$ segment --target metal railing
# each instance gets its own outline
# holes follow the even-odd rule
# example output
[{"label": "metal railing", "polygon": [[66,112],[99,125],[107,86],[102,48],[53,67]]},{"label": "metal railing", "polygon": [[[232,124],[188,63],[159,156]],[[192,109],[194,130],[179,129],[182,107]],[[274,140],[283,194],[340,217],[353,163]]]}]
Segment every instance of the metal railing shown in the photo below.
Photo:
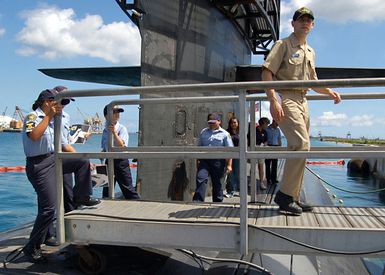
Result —
[{"label": "metal railing", "polygon": [[[112,133],[109,139],[110,152],[65,153],[61,152],[60,140],[61,118],[55,116],[55,154],[57,186],[57,237],[62,244],[65,240],[64,231],[63,182],[62,159],[79,157],[86,158],[103,158],[108,159],[121,158],[137,158],[141,159],[158,158],[164,158],[173,159],[177,158],[194,159],[204,158],[209,159],[222,159],[235,158],[240,159],[240,239],[239,250],[241,254],[248,254],[248,225],[247,220],[248,216],[247,201],[247,171],[246,164],[248,159],[254,160],[260,158],[278,158],[282,159],[293,158],[344,158],[355,157],[359,151],[360,157],[385,157],[385,147],[368,148],[364,147],[336,147],[312,148],[308,151],[288,151],[281,147],[252,147],[248,151],[246,136],[248,125],[248,110],[247,105],[251,102],[250,112],[254,112],[255,102],[266,100],[266,96],[259,94],[248,95],[247,90],[263,90],[269,88],[277,89],[329,87],[360,87],[385,86],[385,78],[360,78],[358,79],[322,80],[300,81],[235,82],[200,84],[172,85],[109,89],[64,91],[56,96],[57,101],[65,97],[79,97],[102,96],[133,95],[149,93],[159,93],[176,94],[180,92],[199,92],[220,91],[224,94],[231,95],[213,96],[182,97],[117,100],[110,102],[108,109],[108,116],[111,116],[112,105],[162,104],[216,102],[238,102],[239,106],[240,134],[239,147],[229,148],[220,147],[176,146],[146,146],[131,148],[113,148],[112,143]],[[385,99],[385,93],[341,93],[341,98],[345,100],[362,99]],[[113,196],[113,166],[109,165],[109,177],[110,195]],[[307,100],[327,100],[329,96],[318,95],[307,95]],[[255,202],[256,194],[255,181],[250,181],[255,185],[251,187],[251,200]],[[251,125],[255,125],[255,116],[251,116]],[[251,140],[255,140],[255,131],[251,131]],[[253,169],[251,177],[255,178],[255,164]],[[235,91],[239,91],[237,95],[233,95]],[[113,160],[108,162],[113,165]]]}]

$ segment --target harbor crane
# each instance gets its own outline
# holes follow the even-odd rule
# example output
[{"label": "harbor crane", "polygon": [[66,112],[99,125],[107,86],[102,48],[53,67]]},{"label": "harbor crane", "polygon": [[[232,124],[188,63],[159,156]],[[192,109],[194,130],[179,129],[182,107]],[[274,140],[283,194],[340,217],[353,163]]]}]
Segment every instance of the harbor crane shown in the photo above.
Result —
[{"label": "harbor crane", "polygon": [[[24,117],[23,111],[19,106],[15,106],[15,111],[13,115],[12,120],[10,122],[10,128],[13,129],[18,129],[18,130],[22,129],[23,125]],[[19,116],[20,120],[17,119]]]},{"label": "harbor crane", "polygon": [[7,105],[4,111],[3,110],[2,116],[5,116],[6,114],[6,112],[8,108],[8,107]]},{"label": "harbor crane", "polygon": [[79,107],[77,107],[78,112],[80,113],[83,118],[83,123],[89,125],[93,124],[92,123],[92,121],[91,117],[87,116],[81,111]]},{"label": "harbor crane", "polygon": [[100,118],[98,113],[95,114],[95,117],[89,116],[89,115],[87,116],[81,111],[79,107],[77,107],[78,112],[80,113],[83,118],[83,123],[91,126],[91,132],[94,133],[101,133],[103,130],[103,124],[101,119]]}]

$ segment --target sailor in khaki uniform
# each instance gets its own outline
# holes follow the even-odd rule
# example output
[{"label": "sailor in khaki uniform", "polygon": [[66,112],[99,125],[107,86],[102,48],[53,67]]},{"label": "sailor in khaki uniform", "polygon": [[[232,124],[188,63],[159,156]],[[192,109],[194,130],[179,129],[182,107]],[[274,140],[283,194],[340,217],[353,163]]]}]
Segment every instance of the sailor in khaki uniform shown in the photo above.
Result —
[{"label": "sailor in khaki uniform", "polygon": [[[292,24],[294,31],[289,37],[277,41],[263,64],[262,76],[262,80],[266,81],[279,80],[317,80],[317,75],[315,69],[315,51],[306,43],[306,38],[314,26],[314,17],[312,11],[305,7],[303,7],[294,12]],[[278,91],[271,89],[265,90],[270,103],[270,111],[274,120],[277,121],[287,140],[287,145],[289,150],[302,150],[307,151],[310,149],[309,128],[310,124],[308,106],[306,98],[307,89],[286,89]],[[300,193],[303,181],[304,170],[307,159],[286,159],[285,166],[280,188],[275,197],[275,202],[280,206],[280,210],[289,212],[296,215],[300,215],[304,211],[312,211],[312,206],[300,201]],[[328,88],[313,88],[318,93],[329,95],[336,105],[341,101],[340,95],[335,91]]]}]

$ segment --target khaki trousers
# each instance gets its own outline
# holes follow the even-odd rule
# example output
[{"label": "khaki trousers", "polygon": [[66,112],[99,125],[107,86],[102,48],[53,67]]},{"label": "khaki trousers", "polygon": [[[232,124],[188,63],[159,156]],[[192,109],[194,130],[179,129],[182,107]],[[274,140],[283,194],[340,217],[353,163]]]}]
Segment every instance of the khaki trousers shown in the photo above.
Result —
[{"label": "khaki trousers", "polygon": [[[281,91],[282,102],[282,106],[284,113],[284,119],[278,124],[287,139],[287,149],[293,151],[308,151],[310,147],[309,129],[310,123],[307,100],[306,99],[306,94],[300,91]],[[293,197],[295,201],[299,201],[301,189],[303,182],[304,171],[306,162],[306,158],[298,158],[294,159],[286,159],[280,189],[280,191]]]}]

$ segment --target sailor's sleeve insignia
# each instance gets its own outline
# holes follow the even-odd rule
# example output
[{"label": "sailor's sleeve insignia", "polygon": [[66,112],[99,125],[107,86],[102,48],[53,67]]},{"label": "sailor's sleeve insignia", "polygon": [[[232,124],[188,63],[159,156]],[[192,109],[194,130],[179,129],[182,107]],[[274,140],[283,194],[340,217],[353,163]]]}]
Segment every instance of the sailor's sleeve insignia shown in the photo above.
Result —
[{"label": "sailor's sleeve insignia", "polygon": [[26,118],[27,121],[33,121],[37,119],[35,118],[37,118],[35,114],[28,114]]},{"label": "sailor's sleeve insignia", "polygon": [[28,121],[26,124],[26,131],[31,130],[34,128],[35,128],[36,123],[33,121]]}]

